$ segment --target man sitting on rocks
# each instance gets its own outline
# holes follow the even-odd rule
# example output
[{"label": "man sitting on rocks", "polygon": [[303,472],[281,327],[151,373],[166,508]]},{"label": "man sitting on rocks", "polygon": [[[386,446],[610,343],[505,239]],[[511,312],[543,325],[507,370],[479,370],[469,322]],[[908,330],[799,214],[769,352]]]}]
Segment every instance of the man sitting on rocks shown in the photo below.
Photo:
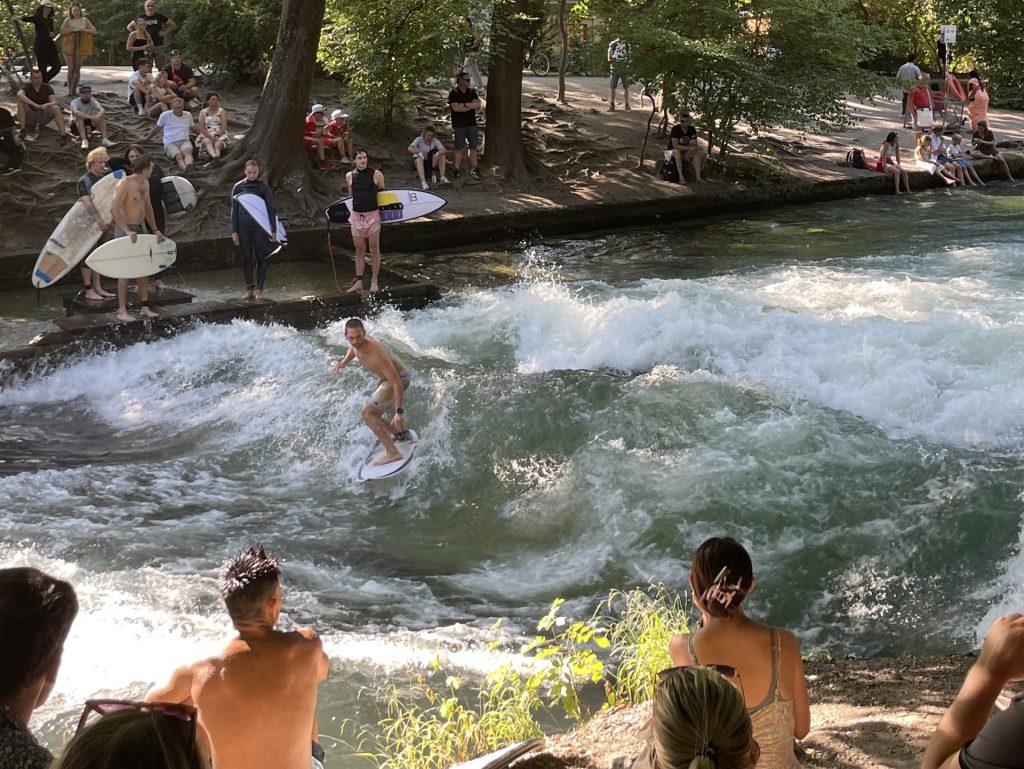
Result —
[{"label": "man sitting on rocks", "polygon": [[692,165],[696,182],[702,182],[701,174],[702,160],[705,154],[700,146],[697,132],[692,117],[689,113],[684,113],[681,120],[671,130],[668,148],[672,153],[678,170],[680,183],[685,183],[684,168],[684,162]]},{"label": "man sitting on rocks", "polygon": [[81,149],[89,149],[89,134],[94,127],[101,132],[101,144],[105,147],[111,147],[114,143],[108,139],[107,130],[106,114],[104,109],[97,99],[93,98],[91,86],[83,84],[78,87],[79,96],[71,102],[70,109],[81,143]]},{"label": "man sitting on rocks", "polygon": [[352,152],[352,139],[347,120],[348,114],[339,109],[332,112],[331,119],[326,128],[325,144],[336,148],[339,153],[343,155],[341,163],[350,163]]},{"label": "man sitting on rocks", "polygon": [[314,104],[311,108],[310,114],[306,117],[303,139],[303,146],[308,150],[315,149],[320,168],[333,168],[333,162],[326,161],[325,148],[330,141],[326,135],[326,131],[328,124],[324,104]]},{"label": "man sitting on rocks", "polygon": [[166,156],[176,162],[183,173],[189,172],[193,164],[193,149],[190,136],[196,130],[193,116],[184,110],[184,101],[180,98],[175,98],[172,102],[170,111],[162,113],[155,124],[146,135],[142,141],[149,141],[158,129],[163,129],[163,142]]},{"label": "man sitting on rocks", "polygon": [[0,152],[7,154],[7,166],[0,171],[1,175],[9,175],[20,171],[24,155],[24,149],[15,132],[16,124],[13,116],[8,109],[0,107]]},{"label": "man sitting on rocks", "polygon": [[170,62],[165,69],[170,87],[175,95],[187,102],[198,98],[199,91],[197,81],[192,68],[183,63],[181,52],[173,49],[170,56]]},{"label": "man sitting on rocks", "polygon": [[21,126],[21,136],[24,137],[28,128],[34,128],[33,140],[38,138],[40,127],[54,120],[61,133],[59,141],[62,147],[68,143],[68,133],[63,113],[52,88],[43,82],[42,73],[38,70],[32,70],[29,82],[18,93],[18,119]]},{"label": "man sitting on rocks", "polygon": [[136,70],[128,79],[128,104],[141,116],[146,114],[147,95],[153,83],[152,68],[152,62],[147,59],[140,59]]}]

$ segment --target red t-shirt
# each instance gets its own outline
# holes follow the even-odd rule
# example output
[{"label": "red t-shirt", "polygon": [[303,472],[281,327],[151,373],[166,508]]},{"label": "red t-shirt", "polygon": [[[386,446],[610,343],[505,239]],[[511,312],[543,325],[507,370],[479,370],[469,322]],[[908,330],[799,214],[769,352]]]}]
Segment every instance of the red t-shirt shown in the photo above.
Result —
[{"label": "red t-shirt", "polygon": [[311,136],[317,134],[315,133],[323,127],[317,122],[315,114],[308,115],[305,120],[305,134]]},{"label": "red t-shirt", "polygon": [[931,106],[928,90],[923,88],[918,88],[911,92],[911,96],[912,102],[916,108],[927,108]]},{"label": "red t-shirt", "polygon": [[349,132],[349,127],[346,121],[342,121],[340,122],[332,120],[327,126],[326,133],[330,136],[335,137],[339,137]]}]

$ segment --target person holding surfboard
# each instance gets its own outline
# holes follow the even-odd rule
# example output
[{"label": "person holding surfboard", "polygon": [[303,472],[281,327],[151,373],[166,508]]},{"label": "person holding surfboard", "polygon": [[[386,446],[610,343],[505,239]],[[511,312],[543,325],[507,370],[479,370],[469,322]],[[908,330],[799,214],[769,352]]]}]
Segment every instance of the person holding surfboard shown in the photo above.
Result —
[{"label": "person holding surfboard", "polygon": [[[411,375],[401,360],[377,340],[367,335],[362,321],[358,318],[351,318],[346,322],[345,335],[350,346],[348,352],[333,366],[332,373],[336,374],[354,360],[358,359],[364,367],[378,378],[378,385],[362,410],[364,420],[385,448],[385,455],[372,464],[379,466],[403,460],[403,456],[395,444],[395,438],[406,432],[404,401],[405,392],[411,381]],[[393,401],[396,413],[390,422],[383,418],[384,412]]]},{"label": "person holding surfboard", "polygon": [[379,246],[381,221],[377,200],[377,193],[384,188],[385,184],[382,172],[369,166],[366,150],[358,147],[355,152],[354,169],[346,173],[346,178],[349,194],[352,198],[352,212],[349,219],[355,252],[355,264],[356,274],[348,291],[362,291],[365,267],[365,253],[368,245],[371,252],[371,276],[370,293],[379,292],[378,277],[381,263],[380,244]]},{"label": "person holding surfboard", "polygon": [[[138,234],[144,233],[148,224],[149,231],[157,237],[157,243],[165,240],[162,232],[157,228],[154,211],[150,199],[149,179],[153,169],[153,160],[147,155],[140,155],[132,165],[132,174],[118,181],[112,208],[112,213],[115,225],[114,237],[129,237],[132,243],[136,242]],[[118,307],[116,318],[123,322],[128,322],[136,319],[127,311],[127,279],[119,278],[117,283]],[[139,296],[142,305],[140,314],[146,317],[156,317],[156,313],[147,306],[148,298],[148,276],[137,280]]]},{"label": "person holding surfboard", "polygon": [[[253,158],[245,163],[245,178],[234,185],[231,195],[231,215],[232,241],[242,251],[244,277],[247,284],[242,300],[262,300],[269,256],[269,243],[277,243],[276,235],[267,233],[243,206],[239,204],[238,196],[245,194],[255,195],[262,199],[266,206],[268,224],[277,221],[272,192],[268,184],[259,178],[260,170],[258,164]],[[252,273],[255,265],[255,281]]]},{"label": "person holding surfboard", "polygon": [[[86,160],[86,172],[79,180],[77,186],[77,194],[84,207],[95,220],[97,225],[102,230],[103,236],[107,236],[113,231],[112,222],[105,222],[93,204],[92,191],[93,185],[103,177],[105,168],[109,160],[108,154],[105,148],[99,147],[89,153]],[[86,266],[83,260],[81,268],[81,274],[85,290],[85,298],[94,301],[100,301],[115,296],[102,288],[100,274]]]}]

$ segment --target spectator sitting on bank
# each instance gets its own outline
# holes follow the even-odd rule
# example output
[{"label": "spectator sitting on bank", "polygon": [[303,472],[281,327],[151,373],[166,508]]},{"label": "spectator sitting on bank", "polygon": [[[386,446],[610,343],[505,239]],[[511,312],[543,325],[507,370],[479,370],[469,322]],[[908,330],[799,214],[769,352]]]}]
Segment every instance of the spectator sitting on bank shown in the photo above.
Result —
[{"label": "spectator sitting on bank", "polygon": [[131,52],[131,62],[133,69],[137,70],[141,60],[151,60],[155,46],[147,29],[144,15],[136,19],[135,26],[130,29],[126,44],[126,50]]},{"label": "spectator sitting on bank", "polygon": [[931,174],[939,176],[948,186],[955,186],[956,182],[956,178],[950,173],[939,163],[932,160],[931,155],[931,141],[928,133],[922,133],[918,136],[915,152],[915,163],[918,170],[926,171]]},{"label": "spectator sitting on bank", "polygon": [[680,122],[676,123],[671,130],[669,144],[667,149],[671,150],[679,173],[679,182],[685,185],[684,162],[688,162],[692,165],[694,170],[695,182],[702,182],[701,171],[703,158],[707,155],[700,146],[697,133],[692,116],[688,113],[684,113]]},{"label": "spectator sitting on bank", "polygon": [[411,156],[411,165],[417,173],[423,190],[429,190],[430,186],[426,180],[426,170],[431,169],[432,183],[437,184],[450,184],[445,174],[446,168],[446,151],[443,144],[436,137],[433,125],[428,125],[423,130],[421,136],[416,136],[407,149]]},{"label": "spectator sitting on bank", "polygon": [[198,85],[192,68],[183,63],[180,50],[172,50],[170,54],[170,62],[164,69],[167,75],[169,85],[175,95],[187,102],[194,99],[198,99]]},{"label": "spectator sitting on bank", "polygon": [[219,104],[219,95],[211,91],[207,96],[205,108],[199,113],[198,126],[202,143],[212,162],[219,163],[223,152],[228,144],[228,114]]},{"label": "spectator sitting on bank", "polygon": [[111,147],[114,143],[109,140],[107,133],[107,124],[105,110],[93,96],[91,86],[84,84],[78,87],[79,96],[70,103],[70,110],[80,139],[81,149],[88,149],[90,132],[94,128],[100,131],[101,143],[104,147]]},{"label": "spectator sitting on bank", "polygon": [[[120,700],[87,700],[75,734],[65,747],[60,757],[53,765],[53,769],[143,769],[205,769],[209,764],[197,740],[197,716],[195,708],[185,704],[156,702],[148,703]],[[98,713],[99,718],[89,718]]]},{"label": "spectator sitting on bank", "polygon": [[147,102],[150,89],[155,81],[151,73],[152,63],[147,59],[140,59],[136,66],[136,70],[128,77],[127,99],[129,106],[141,116],[147,115]]},{"label": "spectator sitting on bank", "polygon": [[978,128],[973,135],[973,147],[970,153],[971,158],[982,160],[989,159],[995,160],[1001,167],[1008,180],[1015,181],[1006,161],[997,148],[994,133],[989,129],[988,120],[982,120],[977,123]]},{"label": "spectator sitting on bank", "polygon": [[68,133],[63,113],[52,88],[43,82],[40,70],[31,70],[30,81],[18,93],[18,120],[21,126],[21,136],[24,137],[28,128],[34,127],[33,139],[38,139],[40,127],[54,120],[60,132],[59,144],[64,147],[68,142]]},{"label": "spectator sitting on bank", "polygon": [[190,113],[184,110],[184,101],[180,98],[174,98],[171,104],[172,109],[161,114],[156,123],[142,140],[149,141],[158,129],[162,129],[164,150],[167,157],[176,162],[179,168],[183,173],[187,173],[193,166],[193,149],[190,136],[196,131],[194,118]]},{"label": "spectator sitting on bank", "polygon": [[166,41],[177,27],[176,23],[165,15],[156,11],[156,0],[146,0],[143,13],[129,23],[127,30],[132,31],[138,23],[138,19],[143,19],[154,45],[151,58],[158,68],[164,60],[163,54]]},{"label": "spectator sitting on bank", "polygon": [[15,132],[16,124],[14,117],[7,109],[0,107],[0,152],[7,154],[7,165],[0,173],[5,176],[16,173],[20,171],[24,156],[24,149]]},{"label": "spectator sitting on bank", "polygon": [[988,631],[979,656],[969,671],[959,692],[941,719],[926,749],[920,769],[1013,769],[1022,766],[1021,758],[1024,754],[1024,703],[1017,699],[1005,710],[989,718],[1000,692],[1008,683],[1024,680],[1024,616],[1016,613],[996,620]]},{"label": "spectator sitting on bank", "polygon": [[341,163],[350,163],[353,152],[351,135],[347,121],[348,114],[339,109],[332,112],[331,119],[325,130],[326,136],[325,141],[335,147],[342,156]]},{"label": "spectator sitting on bank", "polygon": [[482,108],[482,102],[476,91],[469,87],[470,75],[465,72],[460,72],[457,77],[457,87],[449,93],[448,100],[454,136],[454,168],[451,174],[454,179],[461,173],[462,157],[467,148],[471,166],[471,175],[476,179],[480,179],[477,152],[479,137],[479,130],[476,120],[476,110]]},{"label": "spectator sitting on bank", "polygon": [[896,195],[900,193],[901,185],[906,193],[910,192],[908,173],[902,167],[900,156],[900,149],[898,133],[892,130],[887,136],[880,148],[879,156],[874,169],[893,178]]},{"label": "spectator sitting on bank", "polygon": [[692,633],[673,636],[669,644],[669,655],[674,666],[689,666],[716,663],[730,666],[744,686],[744,698],[753,724],[754,737],[760,745],[761,757],[758,766],[762,769],[797,769],[794,739],[803,739],[810,729],[810,713],[803,665],[798,641],[791,632],[760,623],[745,614],[744,600],[756,588],[750,556],[738,542],[728,537],[713,537],[702,543],[693,556],[689,582],[695,606],[701,612],[701,621]]},{"label": "spectator sitting on bank", "polygon": [[953,133],[950,139],[950,144],[947,145],[946,152],[952,161],[956,163],[963,169],[965,177],[972,179],[976,185],[985,185],[978,174],[972,161],[965,156],[965,152],[961,146],[962,136],[958,133]]},{"label": "spectator sitting on bank", "polygon": [[974,186],[973,180],[966,176],[961,166],[953,161],[948,155],[943,134],[943,128],[941,124],[935,124],[929,137],[929,156],[931,160],[944,168],[948,173],[952,174],[959,184],[964,185]]},{"label": "spectator sitting on bank", "polygon": [[320,168],[333,168],[333,162],[327,162],[325,155],[325,147],[328,143],[328,139],[325,135],[328,121],[325,112],[325,107],[321,104],[314,104],[311,108],[310,114],[306,116],[303,139],[303,145],[307,150],[315,149]]},{"label": "spectator sitting on bank", "polygon": [[46,769],[54,758],[32,735],[27,726],[33,711],[46,701],[54,686],[60,667],[64,643],[78,610],[78,602],[73,586],[30,567],[0,569],[0,760],[2,766],[20,769]]},{"label": "spectator sitting on bank", "polygon": [[170,87],[165,72],[159,71],[154,80],[147,90],[144,113],[153,118],[157,119],[164,113],[170,110],[176,97]]}]

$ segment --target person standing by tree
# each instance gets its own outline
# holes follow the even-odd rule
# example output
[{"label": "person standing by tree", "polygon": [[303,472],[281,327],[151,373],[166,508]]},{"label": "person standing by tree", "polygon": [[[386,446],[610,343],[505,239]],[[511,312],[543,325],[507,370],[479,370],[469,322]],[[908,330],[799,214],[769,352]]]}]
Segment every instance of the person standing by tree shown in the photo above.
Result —
[{"label": "person standing by tree", "polygon": [[631,108],[629,101],[629,83],[628,68],[629,46],[622,38],[615,37],[608,46],[607,59],[610,65],[609,98],[609,104],[608,111],[615,111],[615,96],[617,86],[621,78],[624,97],[624,109],[630,112]]},{"label": "person standing by tree", "polygon": [[455,179],[461,172],[462,156],[467,147],[471,166],[471,175],[476,179],[480,179],[477,152],[479,133],[476,117],[476,110],[481,108],[481,100],[476,91],[470,87],[470,75],[463,71],[458,74],[457,87],[450,92],[448,100],[454,135],[454,168],[451,175]]},{"label": "person standing by tree", "polygon": [[249,213],[238,201],[238,196],[242,194],[254,194],[265,202],[269,227],[275,228],[277,219],[272,192],[268,184],[259,178],[260,169],[258,163],[250,158],[245,165],[245,178],[234,185],[231,195],[231,223],[233,243],[240,248],[243,259],[243,269],[246,285],[243,300],[262,300],[269,257],[269,244],[277,242],[276,235],[268,235]]},{"label": "person standing by tree", "polygon": [[[143,20],[154,46],[151,57],[156,67],[161,67],[164,62],[164,47],[167,40],[177,27],[176,23],[165,15],[156,11],[156,0],[146,0],[143,13],[138,18]],[[127,29],[131,33],[140,21],[134,20],[128,24]]]},{"label": "person standing by tree", "polygon": [[31,16],[13,16],[11,21],[19,21],[33,24],[35,28],[35,37],[33,45],[33,50],[37,60],[37,67],[43,75],[43,83],[48,83],[57,76],[61,69],[60,59],[54,38],[55,34],[53,17],[54,7],[51,2],[42,2]]},{"label": "person standing by tree", "polygon": [[382,172],[369,166],[367,153],[363,148],[356,148],[354,162],[355,168],[345,174],[349,193],[352,198],[352,210],[349,220],[355,253],[355,265],[356,273],[348,292],[363,290],[365,263],[365,252],[368,246],[371,253],[371,277],[370,292],[377,292],[379,288],[378,280],[381,261],[379,240],[381,223],[377,200],[377,193],[384,189],[385,184]]},{"label": "person standing by tree", "polygon": [[68,70],[67,88],[69,97],[75,93],[79,85],[81,68],[85,59],[92,55],[94,38],[97,32],[94,26],[83,14],[81,6],[77,3],[72,3],[68,9],[68,15],[62,24],[60,30],[60,38],[62,51]]}]

